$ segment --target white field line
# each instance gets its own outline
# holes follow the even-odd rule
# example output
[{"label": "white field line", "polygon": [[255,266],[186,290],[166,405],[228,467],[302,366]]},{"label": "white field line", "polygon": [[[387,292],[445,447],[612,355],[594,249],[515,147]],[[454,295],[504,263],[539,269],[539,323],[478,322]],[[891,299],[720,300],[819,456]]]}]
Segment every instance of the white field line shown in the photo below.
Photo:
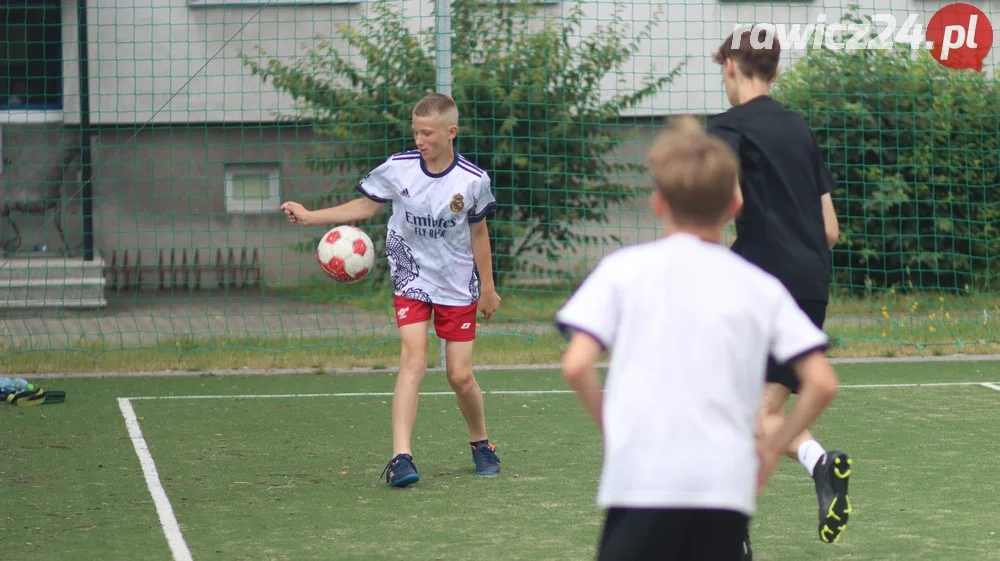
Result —
[{"label": "white field line", "polygon": [[193,561],[192,556],[184,539],[168,498],[159,478],[158,472],[143,435],[136,415],[129,399],[125,398],[119,398],[118,403],[135,450],[140,462],[148,489],[153,499],[165,537],[173,556],[174,561]]},{"label": "white field line", "polygon": [[[319,393],[297,394],[246,394],[224,395],[190,395],[168,396],[145,396],[129,397],[130,400],[167,400],[190,399],[243,399],[266,398],[293,398],[316,397],[391,397],[393,392],[348,392],[344,393]],[[559,394],[573,393],[573,390],[496,390],[492,391],[482,391],[484,395],[522,394],[526,395]],[[433,396],[455,396],[453,391],[435,391],[433,392],[420,392],[420,397]]]},{"label": "white field line", "polygon": [[[163,531],[173,555],[174,561],[192,561],[192,557],[161,482],[154,462],[140,428],[138,419],[130,401],[139,400],[225,399],[297,398],[310,397],[392,397],[392,392],[347,392],[341,393],[279,394],[196,395],[168,396],[140,396],[117,399],[137,455],[140,461],[148,489],[154,501]],[[944,382],[938,383],[866,384],[840,385],[844,389],[870,389],[981,386],[1000,391],[1000,384],[988,382]],[[494,390],[482,392],[489,395],[545,395],[573,393],[573,390]],[[435,392],[422,392],[420,396],[450,396],[454,393],[446,390]]]},{"label": "white field line", "polygon": [[[393,392],[344,392],[338,393],[240,394],[153,396],[136,396],[125,398],[119,398],[133,401],[140,400],[228,399],[294,398],[321,397],[391,397]],[[868,389],[901,388],[947,387],[972,386],[983,386],[1000,391],[1000,385],[987,382],[945,382],[941,383],[917,383],[840,385],[839,389]],[[574,390],[494,390],[483,391],[483,395],[534,395],[571,394]],[[452,391],[420,392],[420,397],[445,396],[454,396]]]}]

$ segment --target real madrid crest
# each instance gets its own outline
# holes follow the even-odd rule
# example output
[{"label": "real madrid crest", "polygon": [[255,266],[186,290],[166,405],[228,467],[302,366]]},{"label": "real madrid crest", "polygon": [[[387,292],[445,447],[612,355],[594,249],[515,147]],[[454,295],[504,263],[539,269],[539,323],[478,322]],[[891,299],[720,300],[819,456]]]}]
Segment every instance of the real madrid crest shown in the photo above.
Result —
[{"label": "real madrid crest", "polygon": [[452,199],[450,204],[450,208],[453,212],[457,213],[461,212],[464,208],[464,200],[463,195],[459,194],[455,194]]}]

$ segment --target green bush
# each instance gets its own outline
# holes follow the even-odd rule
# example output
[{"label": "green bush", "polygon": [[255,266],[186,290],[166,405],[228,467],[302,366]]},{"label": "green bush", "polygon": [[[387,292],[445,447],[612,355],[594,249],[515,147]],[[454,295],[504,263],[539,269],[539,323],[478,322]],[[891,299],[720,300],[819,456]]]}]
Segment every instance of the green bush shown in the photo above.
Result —
[{"label": "green bush", "polygon": [[[988,290],[1000,256],[1000,238],[997,228],[1000,211],[1000,83],[996,78],[971,70],[956,71],[942,66],[926,52],[898,46],[884,50],[831,51],[823,48],[812,49],[777,80],[774,97],[804,117],[816,133],[837,185],[832,195],[841,223],[841,238],[834,250],[835,282],[850,292],[897,286],[907,289]],[[847,19],[860,22],[853,13]],[[880,25],[872,24],[873,35]]]},{"label": "green bush", "polygon": [[[578,227],[588,223],[606,224],[608,207],[636,197],[635,187],[616,181],[620,176],[643,172],[636,165],[605,157],[628,138],[604,125],[617,123],[619,115],[659,92],[679,73],[680,67],[643,78],[635,90],[607,96],[606,79],[618,77],[649,32],[650,24],[634,34],[626,22],[632,19],[620,10],[588,35],[582,32],[583,10],[579,0],[566,17],[539,17],[539,7],[528,2],[482,2],[478,0],[454,0],[452,21],[453,93],[462,115],[456,149],[491,174],[499,210],[490,220],[497,283],[518,270],[541,271],[536,259],[553,263],[581,244],[618,242],[613,236],[599,238],[582,234]],[[313,156],[314,168],[325,173],[361,174],[412,143],[409,114],[414,103],[435,86],[434,34],[411,31],[396,2],[377,1],[369,5],[375,17],[342,29],[346,41],[365,63],[357,64],[328,41],[319,44],[293,64],[272,57],[262,64],[244,56],[249,69],[295,99],[298,111],[284,120],[314,125],[318,133],[334,139],[332,152]],[[344,196],[342,192],[329,194],[328,201]]]}]

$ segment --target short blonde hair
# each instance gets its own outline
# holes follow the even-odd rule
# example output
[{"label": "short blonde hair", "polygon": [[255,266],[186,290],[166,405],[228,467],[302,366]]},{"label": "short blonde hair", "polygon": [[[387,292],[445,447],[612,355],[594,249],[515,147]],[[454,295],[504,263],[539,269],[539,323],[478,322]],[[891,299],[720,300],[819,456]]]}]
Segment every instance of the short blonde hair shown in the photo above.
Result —
[{"label": "short blonde hair", "polygon": [[416,117],[430,117],[436,115],[448,117],[454,119],[457,123],[458,115],[457,103],[448,95],[434,92],[425,96],[417,102],[412,111],[412,115]]},{"label": "short blonde hair", "polygon": [[733,199],[739,171],[739,162],[732,149],[723,141],[704,132],[696,119],[686,116],[672,119],[669,129],[659,134],[648,155],[649,167],[655,186],[669,206],[674,223],[680,226],[705,226],[716,225],[724,221],[726,212]]}]

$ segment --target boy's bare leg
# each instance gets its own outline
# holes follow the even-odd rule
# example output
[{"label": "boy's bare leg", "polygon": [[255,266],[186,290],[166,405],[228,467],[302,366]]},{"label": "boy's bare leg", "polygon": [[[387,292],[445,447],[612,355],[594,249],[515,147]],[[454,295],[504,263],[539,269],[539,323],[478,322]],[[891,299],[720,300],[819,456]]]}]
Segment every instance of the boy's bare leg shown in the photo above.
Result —
[{"label": "boy's bare leg", "polygon": [[474,341],[446,341],[446,372],[449,383],[456,394],[457,402],[460,410],[467,423],[470,436],[470,442],[476,442],[487,440],[486,426],[482,393],[479,385],[473,374],[472,363]]},{"label": "boy's bare leg", "polygon": [[[821,541],[828,543],[837,541],[846,527],[851,511],[851,507],[848,495],[848,483],[852,461],[845,452],[838,450],[826,451],[807,429],[792,441],[784,453],[805,467],[814,480],[819,508],[819,522],[818,531]],[[781,384],[767,383],[758,418],[758,439],[767,438],[779,429],[784,418],[784,410],[791,391]]]},{"label": "boy's bare leg", "polygon": [[[765,389],[758,420],[758,438],[765,438],[771,436],[780,426],[784,418],[786,405],[791,394],[788,388],[780,384],[774,383],[767,383]],[[809,452],[816,454],[817,450],[802,450],[802,445],[813,441],[819,446],[812,434],[807,430],[798,436],[790,445],[785,453],[790,459],[805,463],[799,452]],[[818,450],[819,455],[814,460],[818,460],[823,453],[821,446]],[[811,471],[816,462],[809,462],[813,465],[806,467]]]},{"label": "boy's bare leg", "polygon": [[469,442],[472,447],[472,457],[477,476],[494,476],[500,473],[499,459],[492,444],[488,442],[482,392],[473,374],[472,365],[473,341],[462,342],[448,341],[446,345],[446,371],[449,382],[456,395],[458,405],[467,423],[469,434]]},{"label": "boy's bare leg", "polygon": [[406,454],[412,455],[411,436],[415,423],[418,406],[419,388],[426,371],[426,352],[428,336],[428,321],[401,326],[399,330],[402,345],[399,371],[393,393],[392,412],[393,455]]}]

